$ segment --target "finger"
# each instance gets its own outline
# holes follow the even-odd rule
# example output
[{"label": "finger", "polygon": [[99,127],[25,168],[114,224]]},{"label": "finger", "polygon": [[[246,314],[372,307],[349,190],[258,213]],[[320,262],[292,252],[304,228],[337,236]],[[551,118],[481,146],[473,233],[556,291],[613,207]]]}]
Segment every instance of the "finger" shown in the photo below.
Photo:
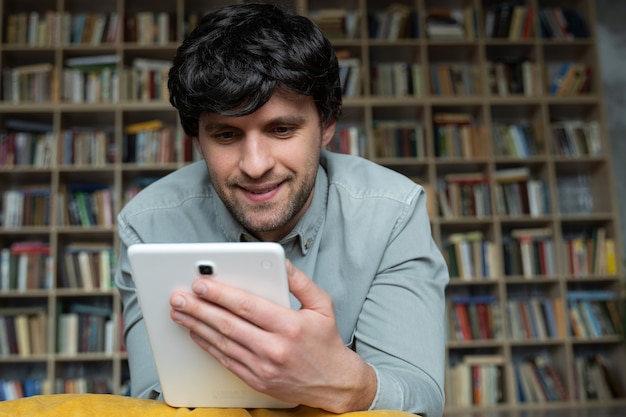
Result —
[{"label": "finger", "polygon": [[303,309],[312,310],[322,312],[332,311],[332,300],[328,294],[322,289],[304,273],[293,265],[289,260],[286,260],[286,265],[290,291],[300,302]]},{"label": "finger", "polygon": [[[193,283],[192,289],[197,296],[226,310],[263,330],[270,332],[278,331],[282,326],[282,318],[292,310],[242,290],[214,280],[200,278]],[[212,319],[207,316],[207,320]]]},{"label": "finger", "polygon": [[[254,354],[250,349],[237,341],[237,335],[246,334],[250,335],[259,329],[247,321],[239,319],[230,312],[220,307],[208,303],[189,294],[173,294],[172,299],[173,308],[170,315],[173,321],[189,329],[195,341],[203,348],[216,356],[225,356],[217,360],[226,361],[228,357],[242,358]],[[242,330],[236,330],[237,325]]]},{"label": "finger", "polygon": [[[260,330],[257,326],[236,316],[227,310],[209,303],[192,295],[184,293],[177,293],[172,296],[172,304],[177,306],[171,313],[172,319],[177,323],[189,329],[192,340],[233,373],[259,389],[263,383],[278,374],[278,366],[281,355],[276,358],[277,353],[273,347],[273,336]],[[264,366],[258,366],[262,361],[262,357],[271,360]]]}]

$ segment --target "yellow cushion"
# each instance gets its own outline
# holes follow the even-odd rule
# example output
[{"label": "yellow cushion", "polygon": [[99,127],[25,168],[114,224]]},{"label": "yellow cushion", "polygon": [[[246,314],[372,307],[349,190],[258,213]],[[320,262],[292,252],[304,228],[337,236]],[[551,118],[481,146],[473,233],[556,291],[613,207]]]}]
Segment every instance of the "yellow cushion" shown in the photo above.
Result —
[{"label": "yellow cushion", "polygon": [[[49,417],[73,417],[78,416],[117,417],[121,416],[128,417],[168,417],[172,416],[209,417],[332,417],[337,415],[322,410],[301,406],[291,409],[245,409],[233,408],[229,409],[203,408],[190,409],[186,408],[173,408],[160,401],[105,394],[58,394],[36,396],[14,400],[0,402],[0,417],[40,416]],[[343,414],[343,416],[356,417],[416,417],[408,413],[396,411],[364,411]]]}]

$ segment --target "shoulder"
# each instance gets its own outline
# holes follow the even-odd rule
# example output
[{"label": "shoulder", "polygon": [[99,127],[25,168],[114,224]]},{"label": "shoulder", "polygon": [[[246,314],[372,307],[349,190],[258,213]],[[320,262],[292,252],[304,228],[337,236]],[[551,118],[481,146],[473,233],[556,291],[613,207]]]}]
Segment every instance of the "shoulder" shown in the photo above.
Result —
[{"label": "shoulder", "polygon": [[402,174],[398,172],[382,166],[364,158],[324,151],[322,153],[321,163],[328,175],[329,191],[346,194],[353,198],[363,199],[367,198],[384,199],[405,204],[412,204],[416,198],[423,190],[419,184]]},{"label": "shoulder", "polygon": [[158,179],[143,189],[125,205],[121,212],[122,216],[130,217],[147,211],[162,210],[173,208],[177,208],[197,198],[206,198],[210,196],[210,182],[204,161],[198,161],[183,167]]}]

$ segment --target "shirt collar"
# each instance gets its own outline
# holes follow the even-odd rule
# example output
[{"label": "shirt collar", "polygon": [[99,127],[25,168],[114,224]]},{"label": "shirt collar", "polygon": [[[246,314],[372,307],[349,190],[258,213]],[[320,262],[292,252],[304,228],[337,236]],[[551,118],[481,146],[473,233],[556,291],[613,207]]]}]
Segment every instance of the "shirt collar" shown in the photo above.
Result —
[{"label": "shirt collar", "polygon": [[[307,254],[308,250],[312,247],[314,242],[325,219],[326,205],[328,194],[328,178],[325,169],[320,165],[317,172],[313,198],[311,204],[303,216],[290,233],[279,242],[285,246],[295,243],[298,244],[303,255]],[[211,185],[209,188],[214,204],[214,211],[216,220],[228,242],[251,241],[259,240],[244,229],[232,215],[217,194]]]}]

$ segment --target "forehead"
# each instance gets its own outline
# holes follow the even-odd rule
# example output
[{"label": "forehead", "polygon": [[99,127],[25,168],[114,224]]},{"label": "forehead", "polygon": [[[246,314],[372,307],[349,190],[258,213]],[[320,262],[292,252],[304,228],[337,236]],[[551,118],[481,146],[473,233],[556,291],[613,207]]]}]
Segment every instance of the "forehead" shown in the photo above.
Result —
[{"label": "forehead", "polygon": [[306,122],[311,121],[318,122],[319,118],[315,104],[312,97],[288,92],[281,90],[277,90],[265,104],[251,114],[240,116],[228,116],[210,112],[204,113],[200,116],[200,124],[235,124],[242,122],[254,121],[259,122],[277,120],[288,118],[298,118]]}]

